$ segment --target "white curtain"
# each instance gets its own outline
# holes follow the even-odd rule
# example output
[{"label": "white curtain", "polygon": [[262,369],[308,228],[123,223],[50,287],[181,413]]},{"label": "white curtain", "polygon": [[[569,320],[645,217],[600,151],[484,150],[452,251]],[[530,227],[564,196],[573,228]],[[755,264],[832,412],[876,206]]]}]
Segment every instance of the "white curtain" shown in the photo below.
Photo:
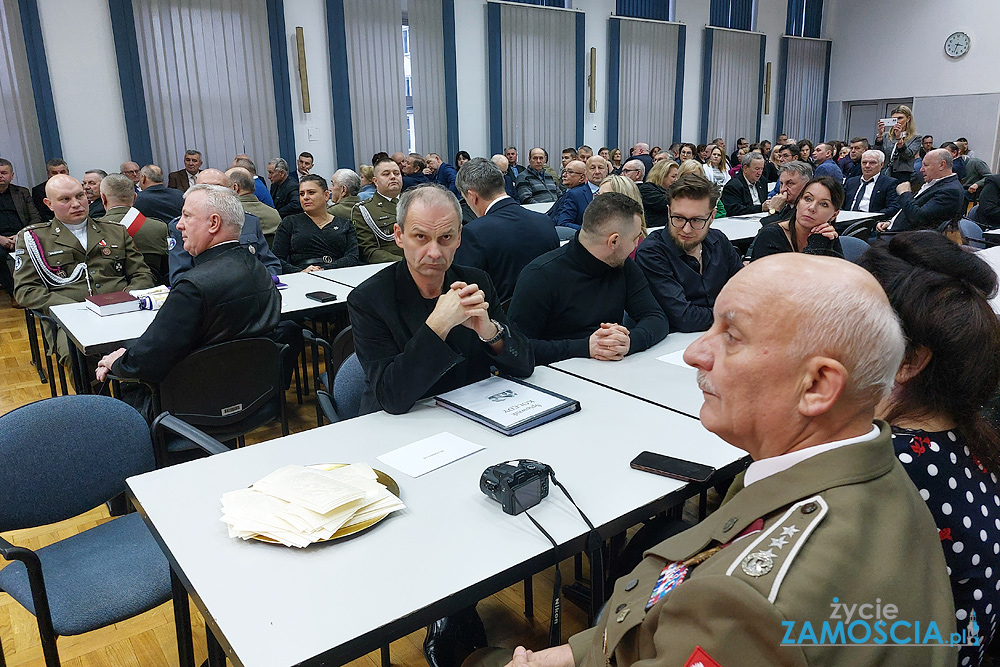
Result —
[{"label": "white curtain", "polygon": [[5,36],[0,42],[0,156],[11,161],[15,170],[15,183],[29,188],[45,178],[45,163],[31,83],[26,52],[17,0],[3,0],[0,6],[0,32]]},{"label": "white curtain", "polygon": [[[182,168],[185,149],[200,150],[206,167],[226,169],[236,154],[247,153],[264,173],[263,164],[279,153],[266,4],[255,0],[132,0],[154,162],[169,171]],[[296,156],[281,156],[293,161]]]},{"label": "white curtain", "polygon": [[706,38],[711,33],[712,42],[711,75],[709,83],[707,130],[703,140],[709,141],[721,136],[730,146],[735,146],[737,137],[756,137],[761,110],[760,105],[760,95],[761,53],[764,36],[758,33],[706,27]]},{"label": "white curtain", "polygon": [[785,73],[785,91],[782,132],[791,137],[810,140],[817,142],[824,140],[825,130],[822,124],[826,102],[825,96],[826,92],[825,85],[829,40],[813,39],[786,36],[782,38],[787,40],[787,53]]},{"label": "white curtain", "polygon": [[391,153],[406,150],[408,146],[402,35],[402,0],[344,0],[345,28],[347,47],[355,160],[359,163],[368,163],[373,154],[380,151]]},{"label": "white curtain", "polygon": [[454,156],[448,155],[444,55],[442,0],[408,0],[408,14],[411,63],[411,85],[413,102],[415,150],[425,154],[429,152],[438,152],[446,162],[452,162]]},{"label": "white curtain", "polygon": [[674,141],[680,141],[680,137],[673,137],[676,82],[678,63],[679,24],[614,17],[620,21],[619,110],[619,126],[617,146],[632,146],[639,141],[652,145],[668,146]]},{"label": "white curtain", "polygon": [[537,146],[548,150],[550,167],[554,162],[557,167],[561,149],[576,145],[576,76],[587,76],[576,69],[576,12],[528,5],[501,4],[500,9],[501,36],[502,122],[503,145],[518,147],[521,163],[526,164],[529,150]]}]

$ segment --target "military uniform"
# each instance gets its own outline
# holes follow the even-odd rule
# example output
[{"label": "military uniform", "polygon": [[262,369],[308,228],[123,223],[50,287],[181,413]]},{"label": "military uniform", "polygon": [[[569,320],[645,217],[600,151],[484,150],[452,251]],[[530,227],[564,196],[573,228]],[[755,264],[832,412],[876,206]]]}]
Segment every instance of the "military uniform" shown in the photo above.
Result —
[{"label": "military uniform", "polygon": [[281,216],[276,209],[263,203],[254,194],[246,194],[239,197],[245,212],[255,216],[260,220],[261,229],[269,245],[273,245],[273,239],[277,229],[281,222]]},{"label": "military uniform", "polygon": [[376,192],[370,200],[356,204],[353,208],[350,216],[355,226],[361,259],[367,263],[375,263],[395,261],[403,258],[403,251],[394,241],[394,227],[396,220],[396,202]]},{"label": "military uniform", "polygon": [[[47,313],[50,306],[83,301],[87,295],[148,288],[155,285],[153,276],[124,226],[116,223],[95,221],[87,218],[87,250],[83,249],[74,233],[58,220],[28,226],[18,234],[15,250],[15,297],[26,308],[36,309]],[[77,264],[86,264],[87,271],[67,284],[55,285],[41,276],[50,272],[60,279],[70,278]],[[46,331],[50,343],[54,343],[61,363],[68,361],[68,342],[61,331],[57,341],[52,341],[51,332]],[[36,238],[39,252],[47,267],[36,267],[35,261],[27,250],[26,240],[28,236]]]},{"label": "military uniform", "polygon": [[[153,274],[155,284],[166,284],[168,273],[167,223],[155,218],[147,217],[132,239],[137,249],[142,255],[144,261]],[[120,223],[131,208],[119,205],[108,210],[105,216],[96,220],[100,222]]]},{"label": "military uniform", "polygon": [[[855,607],[852,621],[858,621],[860,606],[895,605],[895,620],[885,621],[885,633],[896,620],[910,623],[896,632],[901,640],[914,636],[913,622],[919,621],[921,643],[932,620],[946,641],[955,628],[955,614],[948,575],[936,527],[925,504],[893,453],[888,426],[881,422],[878,438],[823,452],[744,488],[742,475],[736,479],[726,502],[702,523],[651,548],[635,571],[619,579],[598,625],[569,639],[576,665],[588,667],[626,667],[641,660],[650,667],[717,663],[726,667],[760,665],[879,665],[883,666],[956,665],[957,651],[949,647],[896,646],[891,639],[878,645],[878,633],[866,642],[845,641],[849,646],[812,645],[802,640],[805,620],[820,639],[824,620],[833,631],[839,620],[853,638],[864,639],[864,627],[847,630],[851,623],[836,602]],[[663,572],[671,563],[683,563],[689,569],[686,578],[675,570]],[[839,636],[826,643],[846,643]],[[658,584],[667,590],[655,597]]]},{"label": "military uniform", "polygon": [[329,205],[327,210],[329,214],[346,219],[351,219],[353,207],[357,204],[361,203],[360,197],[356,195],[346,195],[338,203]]}]

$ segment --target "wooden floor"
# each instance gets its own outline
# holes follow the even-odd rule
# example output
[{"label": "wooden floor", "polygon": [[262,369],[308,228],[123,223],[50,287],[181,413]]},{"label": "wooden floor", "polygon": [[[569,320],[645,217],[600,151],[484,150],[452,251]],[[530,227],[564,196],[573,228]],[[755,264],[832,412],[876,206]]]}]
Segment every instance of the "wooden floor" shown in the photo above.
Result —
[{"label": "wooden floor", "polygon": [[[80,636],[61,638],[58,643],[63,665],[74,667],[105,666],[153,667],[178,665],[171,602],[127,621]],[[491,644],[513,648],[520,643],[535,649],[546,647],[553,572],[552,568],[535,577],[535,613],[532,619],[523,615],[524,598],[521,584],[511,587],[482,601],[478,608],[488,630]],[[23,312],[12,308],[6,295],[0,291],[0,414],[50,395],[48,384],[40,384],[37,372],[31,365]],[[0,638],[8,667],[40,667],[44,666],[35,618],[4,593],[0,593]],[[3,533],[3,537],[15,545],[38,548],[95,526],[110,519],[103,506],[72,519],[40,528]],[[420,630],[391,644],[391,658],[394,665],[426,666],[421,649],[424,631]],[[315,405],[311,395],[299,406],[292,390],[289,394],[291,432],[301,431],[315,426]],[[563,599],[563,638],[586,628],[586,614]],[[206,658],[205,633],[202,617],[193,609],[193,625],[197,665]],[[280,436],[280,429],[276,426],[248,436],[248,443],[264,441]],[[358,667],[378,667],[381,663],[377,652],[350,663]],[[569,561],[562,566],[563,580],[569,582],[573,566]]]}]

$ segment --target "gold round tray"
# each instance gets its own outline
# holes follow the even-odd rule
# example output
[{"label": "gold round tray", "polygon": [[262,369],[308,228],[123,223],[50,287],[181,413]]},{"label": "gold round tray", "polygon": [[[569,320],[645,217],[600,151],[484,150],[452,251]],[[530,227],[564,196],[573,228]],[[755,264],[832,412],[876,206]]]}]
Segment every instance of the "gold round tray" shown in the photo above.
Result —
[{"label": "gold round tray", "polygon": [[[391,512],[387,513],[348,527],[340,529],[329,538],[324,540],[319,540],[315,543],[327,542],[347,537],[356,534],[374,526],[387,517]],[[372,469],[376,474],[378,482],[385,486],[389,492],[399,498],[399,486],[393,478],[380,470]],[[342,463],[332,463],[330,464],[315,464],[308,467],[324,470],[333,470],[350,465]],[[265,536],[257,535],[249,539],[271,544],[282,544]]]}]

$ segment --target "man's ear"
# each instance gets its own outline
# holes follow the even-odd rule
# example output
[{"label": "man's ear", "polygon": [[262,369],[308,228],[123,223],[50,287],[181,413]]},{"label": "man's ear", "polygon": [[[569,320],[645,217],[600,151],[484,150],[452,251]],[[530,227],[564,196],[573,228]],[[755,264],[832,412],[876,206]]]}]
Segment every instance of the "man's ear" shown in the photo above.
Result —
[{"label": "man's ear", "polygon": [[848,382],[848,373],[845,367],[839,361],[826,357],[813,357],[805,363],[803,382],[803,388],[798,407],[801,414],[807,417],[817,417],[831,410],[843,394]]},{"label": "man's ear", "polygon": [[397,246],[402,247],[402,242],[403,231],[398,223],[394,223],[394,236]]}]

